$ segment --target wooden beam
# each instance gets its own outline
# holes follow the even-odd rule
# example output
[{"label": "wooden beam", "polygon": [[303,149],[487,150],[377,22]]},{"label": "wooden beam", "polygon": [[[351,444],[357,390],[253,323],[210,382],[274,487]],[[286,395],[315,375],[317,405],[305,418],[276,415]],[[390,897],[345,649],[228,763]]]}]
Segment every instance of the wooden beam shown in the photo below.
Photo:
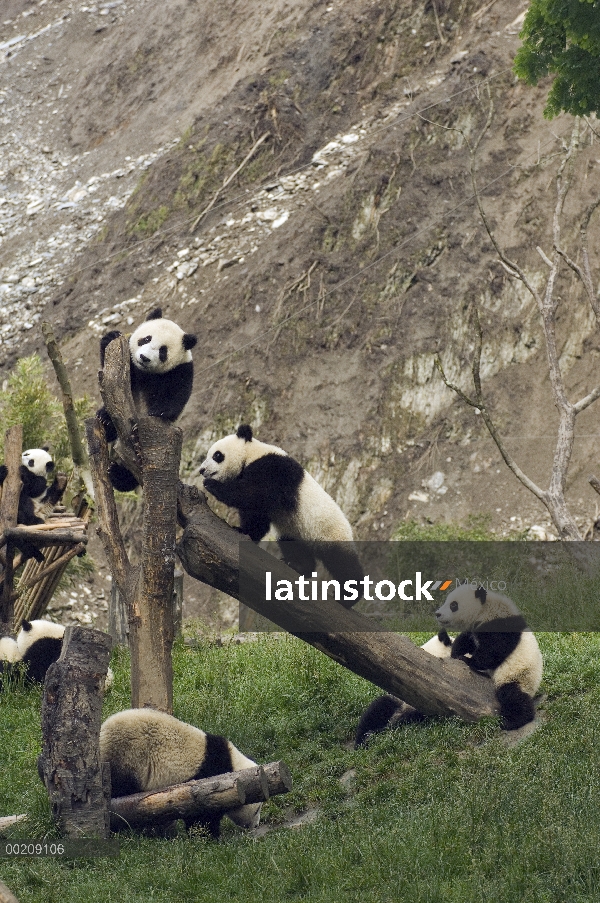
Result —
[{"label": "wooden beam", "polygon": [[[493,684],[488,678],[474,672],[464,663],[454,660],[441,661],[413,644],[407,637],[378,629],[367,617],[329,601],[316,603],[297,601],[281,603],[265,600],[264,583],[265,568],[272,572],[273,586],[279,580],[295,581],[299,576],[283,563],[242,536],[213,513],[198,489],[179,483],[179,523],[186,528],[176,550],[184,568],[192,576],[238,599],[240,581],[244,586],[244,603],[279,626],[302,639],[350,670],[428,715],[448,716],[455,715],[470,723],[498,711]],[[244,565],[240,571],[240,542],[248,541],[248,555],[244,554]]]},{"label": "wooden beam", "polygon": [[293,784],[288,767],[282,762],[275,762],[265,766],[259,766],[198,780],[194,780],[164,788],[111,799],[111,827],[115,830],[125,824],[136,827],[142,827],[170,822],[181,818],[187,821],[210,817],[244,805],[266,801],[271,796],[289,792]]}]

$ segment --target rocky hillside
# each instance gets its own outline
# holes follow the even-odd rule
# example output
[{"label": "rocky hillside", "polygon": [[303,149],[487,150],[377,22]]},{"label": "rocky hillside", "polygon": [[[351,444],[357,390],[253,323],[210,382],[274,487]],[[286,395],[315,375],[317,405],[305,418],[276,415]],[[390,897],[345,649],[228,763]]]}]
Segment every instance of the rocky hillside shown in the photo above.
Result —
[{"label": "rocky hillside", "polygon": [[[549,475],[556,418],[549,389],[542,339],[533,300],[500,267],[473,202],[468,150],[490,119],[474,163],[486,208],[501,242],[540,285],[545,266],[534,248],[550,249],[555,175],[562,140],[572,128],[567,117],[548,123],[541,116],[548,85],[535,89],[517,84],[510,69],[526,4],[518,0],[308,0],[211,4],[205,0],[118,0],[87,7],[60,0],[3,0],[0,33],[0,363],[5,374],[17,357],[41,348],[38,320],[50,318],[62,339],[77,389],[96,395],[98,338],[109,328],[128,329],[156,305],[198,336],[195,391],[184,416],[185,467],[192,480],[210,442],[246,419],[262,439],[286,447],[337,498],[362,539],[387,538],[402,519],[463,521],[472,513],[490,514],[497,533],[550,524],[543,508],[509,474],[474,412],[455,400],[433,366],[437,350],[452,378],[468,390],[473,337],[468,314],[473,301],[479,306],[484,332],[484,385],[490,407],[515,457],[532,478],[545,483]],[[560,286],[563,366],[574,398],[598,380],[598,337],[575,280],[565,271]],[[597,414],[593,407],[580,417],[569,494],[581,523],[594,519],[595,498],[585,479],[596,466]],[[567,243],[576,254],[575,221],[600,186],[598,151],[589,132],[584,139],[567,213]]]}]

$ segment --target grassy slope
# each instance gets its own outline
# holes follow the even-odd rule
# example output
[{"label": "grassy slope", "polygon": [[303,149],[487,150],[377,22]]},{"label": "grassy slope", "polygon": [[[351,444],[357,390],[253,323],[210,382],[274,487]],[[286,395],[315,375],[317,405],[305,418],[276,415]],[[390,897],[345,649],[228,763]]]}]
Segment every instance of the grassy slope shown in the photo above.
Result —
[{"label": "grassy slope", "polygon": [[[411,727],[382,735],[365,750],[352,751],[348,744],[362,707],[374,696],[374,689],[298,641],[265,637],[255,644],[178,650],[175,657],[176,715],[212,731],[226,733],[243,751],[262,762],[280,758],[290,765],[296,782],[292,794],[272,800],[263,808],[265,822],[276,829],[257,841],[224,821],[221,843],[180,835],[175,841],[122,837],[119,860],[0,862],[0,875],[21,901],[78,901],[221,901],[333,900],[338,901],[574,901],[598,899],[600,887],[597,859],[600,836],[597,751],[600,731],[598,635],[541,635],[545,664],[545,721],[538,732],[514,749],[505,748],[494,720],[471,726],[453,720]],[[50,825],[45,794],[34,769],[39,743],[39,691],[18,687],[0,696],[1,814],[29,810],[37,824],[19,835],[40,837]],[[116,664],[117,683],[106,703],[106,715],[128,705],[127,659],[123,654]],[[298,831],[275,827],[294,811],[319,806],[319,821]],[[356,776],[344,787],[338,779],[351,768]]]}]

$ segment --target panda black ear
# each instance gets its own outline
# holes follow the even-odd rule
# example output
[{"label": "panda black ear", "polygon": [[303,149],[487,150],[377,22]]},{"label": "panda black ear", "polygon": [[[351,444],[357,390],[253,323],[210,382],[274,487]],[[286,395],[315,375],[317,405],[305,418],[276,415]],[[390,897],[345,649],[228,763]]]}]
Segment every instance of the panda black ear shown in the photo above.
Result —
[{"label": "panda black ear", "polygon": [[27,632],[31,631],[32,627],[32,625],[29,621],[24,619],[22,622],[21,626],[24,631]]},{"label": "panda black ear", "polygon": [[236,436],[241,439],[243,439],[247,442],[252,441],[253,435],[251,426],[246,424],[241,424],[238,428],[236,432]]},{"label": "panda black ear", "polygon": [[152,312],[150,312],[146,318],[146,321],[154,320],[155,319],[161,319],[162,317],[162,310],[159,306],[159,308],[155,308]]},{"label": "panda black ear", "polygon": [[193,334],[189,334],[185,333],[183,336],[183,346],[186,351],[191,350],[197,343],[197,336]]},{"label": "panda black ear", "polygon": [[42,448],[43,451],[49,452],[49,447],[48,445],[44,445]]},{"label": "panda black ear", "polygon": [[486,601],[487,597],[487,592],[483,586],[479,586],[475,591],[475,597],[479,599],[483,605]]}]

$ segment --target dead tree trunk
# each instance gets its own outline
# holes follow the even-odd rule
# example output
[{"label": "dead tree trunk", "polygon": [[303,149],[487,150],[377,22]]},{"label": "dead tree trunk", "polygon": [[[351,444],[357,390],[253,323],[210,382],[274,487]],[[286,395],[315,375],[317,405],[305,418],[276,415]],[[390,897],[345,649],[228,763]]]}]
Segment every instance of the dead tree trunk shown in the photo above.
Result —
[{"label": "dead tree trunk", "polygon": [[2,486],[0,501],[0,536],[6,543],[4,552],[3,573],[2,604],[0,620],[2,632],[8,634],[13,630],[14,607],[13,586],[13,558],[15,550],[14,544],[5,536],[5,531],[16,527],[20,494],[22,484],[19,473],[21,462],[23,435],[23,429],[21,425],[16,425],[9,428],[5,434],[4,459],[8,470],[8,474]]},{"label": "dead tree trunk", "polygon": [[110,769],[100,764],[99,741],[104,687],[111,647],[110,637],[100,631],[70,626],[65,632],[61,656],[48,670],[45,681],[42,714],[43,749],[38,761],[38,769],[49,794],[53,818],[63,835],[70,838],[93,836],[107,838],[109,834]]},{"label": "dead tree trunk", "polygon": [[181,430],[155,417],[137,418],[130,389],[130,357],[127,339],[123,337],[108,345],[100,381],[103,399],[119,435],[119,456],[144,487],[142,558],[140,568],[134,568],[129,561],[120,531],[114,494],[108,478],[109,456],[103,429],[95,417],[85,423],[99,521],[98,532],[105,550],[113,578],[128,608],[129,638],[132,660],[132,707],[150,706],[172,714],[172,660],[173,624],[172,605],[178,476],[182,442]]},{"label": "dead tree trunk", "polygon": [[252,554],[244,555],[243,570],[240,570],[240,535],[212,512],[198,489],[180,484],[179,503],[179,521],[186,528],[176,550],[185,570],[194,577],[239,599],[239,583],[244,580],[244,602],[276,624],[307,642],[345,667],[412,705],[425,714],[447,716],[454,715],[471,722],[498,711],[491,680],[472,672],[465,664],[453,660],[442,662],[414,645],[408,638],[375,629],[369,619],[334,602],[278,602],[265,600],[264,581],[265,565],[272,573],[273,584],[280,579],[294,581],[299,576],[282,562],[256,546],[250,546]]},{"label": "dead tree trunk", "polygon": [[144,792],[111,800],[111,825],[114,831],[126,824],[137,828],[183,819],[187,821],[213,817],[244,805],[266,801],[270,796],[288,792],[293,784],[289,771],[283,762],[275,762],[265,766],[256,766],[252,768],[179,784],[158,790]]}]

